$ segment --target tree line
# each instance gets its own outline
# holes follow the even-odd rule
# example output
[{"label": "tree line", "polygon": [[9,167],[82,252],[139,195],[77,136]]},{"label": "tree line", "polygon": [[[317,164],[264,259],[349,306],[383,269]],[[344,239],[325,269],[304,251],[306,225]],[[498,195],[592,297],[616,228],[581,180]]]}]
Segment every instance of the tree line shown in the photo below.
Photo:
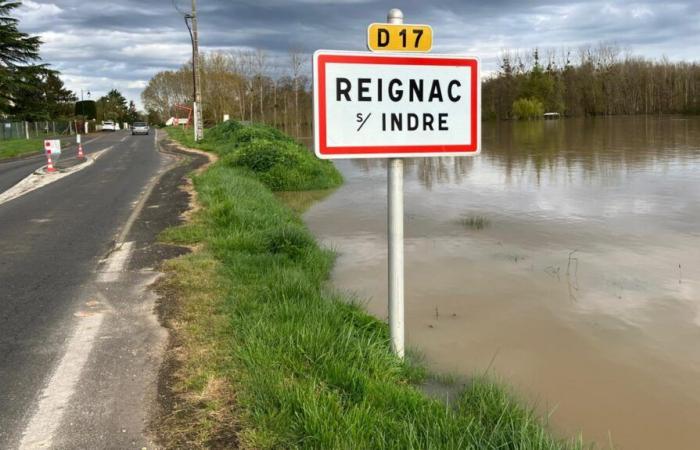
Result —
[{"label": "tree line", "polygon": [[[113,90],[96,101],[77,102],[76,94],[65,87],[59,72],[42,63],[39,51],[42,41],[36,36],[32,36],[19,30],[17,19],[10,14],[21,5],[21,1],[0,0],[0,118],[22,121],[45,121],[59,119],[80,119],[115,120],[121,122],[132,122],[140,117],[133,102],[128,102],[118,90]],[[82,103],[76,110],[76,103]]]},{"label": "tree line", "polygon": [[537,49],[525,54],[506,50],[500,56],[498,73],[484,81],[482,87],[482,111],[485,118],[496,119],[526,118],[540,116],[545,112],[555,112],[569,116],[656,114],[700,114],[700,65],[696,62],[671,62],[666,58],[651,60],[624,52],[616,45],[600,44],[596,46],[583,46],[575,50],[545,50],[544,55]]},{"label": "tree line", "polygon": [[[651,60],[624,52],[616,45],[600,44],[596,46],[587,45],[573,50],[535,49],[530,52],[505,51],[499,56],[498,72],[482,81],[482,118],[502,120],[524,118],[541,118],[545,112],[554,112],[566,116],[661,114],[700,114],[700,65],[696,62],[671,62],[666,58]],[[298,137],[305,137],[311,134],[313,111],[309,69],[300,53],[291,51],[286,59],[273,65],[264,52],[258,50],[238,53],[212,52],[201,56],[200,72],[205,126],[221,122],[225,113],[236,119],[267,123]],[[176,105],[190,106],[193,96],[192,68],[190,62],[177,69],[159,72],[149,82],[142,94],[142,100],[152,123],[161,123],[171,117],[184,117],[187,113]]]},{"label": "tree line", "polygon": [[[200,56],[200,69],[203,111],[203,118],[206,126],[221,122],[226,113],[233,119],[267,123],[297,137],[310,136],[312,109],[310,80],[303,55],[293,51],[283,60],[270,60],[265,52],[258,50],[232,53],[220,52],[205,53]],[[142,102],[148,114],[149,123],[162,123],[171,117],[186,117],[187,111],[177,106],[190,107],[193,96],[192,66],[190,61],[178,69],[158,72],[150,81],[142,93]]]},{"label": "tree line", "polygon": [[48,68],[47,64],[40,64],[39,47],[42,41],[37,37],[21,32],[18,28],[18,20],[10,15],[19,6],[20,2],[0,0],[0,71],[0,115],[13,117],[23,120],[45,120],[65,115],[70,113],[68,104],[76,99],[74,94],[65,88],[57,71]]}]

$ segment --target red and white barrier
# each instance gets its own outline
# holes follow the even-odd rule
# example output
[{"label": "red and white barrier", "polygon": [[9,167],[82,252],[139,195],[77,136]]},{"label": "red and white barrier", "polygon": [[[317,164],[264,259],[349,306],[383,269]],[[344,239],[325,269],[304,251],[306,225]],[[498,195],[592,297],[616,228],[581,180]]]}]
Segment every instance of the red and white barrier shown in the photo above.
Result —
[{"label": "red and white barrier", "polygon": [[51,157],[51,152],[49,149],[47,152],[47,165],[46,172],[51,173],[56,172],[56,170],[53,165],[53,163]]},{"label": "red and white barrier", "polygon": [[51,157],[52,153],[55,153],[57,157],[60,156],[61,151],[60,144],[60,140],[45,140],[44,143],[45,152],[47,156],[47,162],[46,173],[52,173],[57,171],[53,165],[53,162]]},{"label": "red and white barrier", "polygon": [[82,159],[86,158],[85,157],[81,141],[81,135],[77,133],[76,138],[78,149],[77,158]]}]

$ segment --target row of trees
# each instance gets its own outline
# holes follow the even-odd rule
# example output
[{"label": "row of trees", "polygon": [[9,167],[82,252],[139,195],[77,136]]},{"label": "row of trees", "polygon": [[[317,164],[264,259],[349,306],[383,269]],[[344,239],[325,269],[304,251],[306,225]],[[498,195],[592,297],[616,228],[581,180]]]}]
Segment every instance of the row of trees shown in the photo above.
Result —
[{"label": "row of trees", "polygon": [[72,118],[76,117],[84,119],[115,120],[122,122],[132,122],[139,117],[133,100],[129,104],[119,91],[113,90],[96,101],[79,102],[76,106],[77,96],[65,87],[57,72],[40,63],[39,47],[42,41],[37,37],[21,32],[18,28],[18,20],[11,16],[12,11],[22,4],[18,1],[0,0],[0,116],[16,120],[37,121]]},{"label": "row of trees", "polygon": [[[654,114],[700,114],[700,63],[672,62],[667,59],[652,61],[626,53],[615,45],[600,44],[596,47],[584,46],[575,50],[545,50],[543,55],[538,49],[523,54],[506,50],[501,54],[498,73],[482,82],[482,110],[485,119],[540,118],[544,112],[555,112],[568,116]],[[207,124],[219,123],[226,113],[237,119],[268,123],[296,136],[309,136],[311,128],[312,106],[308,70],[299,53],[291,52],[283,64],[271,64],[264,51],[230,53],[214,52],[202,56],[201,63],[203,110],[204,119]],[[161,123],[170,117],[183,115],[175,106],[192,104],[192,70],[189,62],[177,70],[160,72],[151,79],[141,96],[152,123]]]},{"label": "row of trees", "polygon": [[65,88],[57,72],[48,68],[45,64],[38,64],[40,39],[22,32],[18,28],[18,20],[11,16],[12,11],[20,6],[20,2],[4,0],[0,1],[0,114],[12,116],[23,120],[45,120],[72,114],[70,102],[76,101],[74,94]]},{"label": "row of trees", "polygon": [[625,53],[616,45],[601,44],[595,47],[585,46],[575,50],[546,50],[544,57],[538,49],[524,55],[506,50],[500,57],[498,74],[484,81],[482,88],[482,110],[486,118],[507,119],[522,115],[523,106],[532,107],[571,116],[633,114],[700,114],[700,63],[672,62],[665,58],[657,61],[652,61]]},{"label": "row of trees", "polygon": [[86,115],[89,118],[95,118],[99,121],[110,120],[122,123],[124,122],[131,123],[141,119],[141,114],[137,111],[134,101],[127,102],[126,98],[118,90],[114,89],[101,97],[95,102],[93,114],[84,114],[84,111],[80,111],[79,104],[76,108],[76,114]]},{"label": "row of trees", "polygon": [[[309,77],[306,75],[302,55],[296,52],[291,52],[282,67],[270,61],[263,51],[233,53],[215,52],[202,55],[200,61],[203,113],[205,124],[212,124],[222,121],[224,114],[229,114],[232,118],[267,123],[296,136],[309,136],[311,127],[312,108]],[[149,82],[142,94],[142,101],[149,115],[149,122],[161,123],[171,117],[182,117],[183,113],[176,106],[191,104],[193,93],[192,68],[189,62],[177,70],[159,72]]]}]

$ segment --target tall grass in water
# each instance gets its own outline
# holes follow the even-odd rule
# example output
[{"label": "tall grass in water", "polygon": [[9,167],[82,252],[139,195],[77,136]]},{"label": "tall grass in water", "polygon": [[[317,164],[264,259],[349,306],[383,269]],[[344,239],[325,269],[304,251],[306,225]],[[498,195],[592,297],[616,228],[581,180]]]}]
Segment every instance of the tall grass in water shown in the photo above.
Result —
[{"label": "tall grass in water", "polygon": [[490,220],[482,216],[464,216],[459,219],[459,221],[464,227],[476,230],[481,230],[490,226],[491,224]]},{"label": "tall grass in water", "polygon": [[[441,448],[504,449],[552,449],[580,447],[580,443],[553,439],[530,409],[520,406],[504,388],[484,378],[473,379],[452,406],[427,397],[415,386],[426,377],[423,369],[397,359],[390,351],[387,326],[338,294],[323,288],[333,264],[333,254],[318,245],[295,211],[281,203],[270,189],[332,187],[342,181],[332,164],[318,160],[284,136],[256,136],[279,133],[263,127],[250,128],[227,123],[209,131],[204,144],[221,154],[221,161],[193,179],[202,207],[191,224],[170,230],[164,235],[172,241],[190,244],[202,243],[203,250],[173,263],[179,272],[170,274],[174,286],[197,286],[203,271],[182,268],[182,264],[205,264],[220,294],[210,296],[209,314],[182,314],[180,332],[197,345],[185,356],[178,389],[201,401],[214,379],[232,386],[235,407],[225,402],[207,401],[200,409],[214,410],[214,414],[192,415],[188,421],[222,434],[221,425],[211,428],[211,419],[235,408],[237,434],[242,446],[260,448],[376,449],[380,448],[415,449]],[[215,442],[215,435],[198,433],[186,444]],[[184,311],[198,308],[197,297],[184,294]],[[270,156],[273,148],[284,154]]]}]

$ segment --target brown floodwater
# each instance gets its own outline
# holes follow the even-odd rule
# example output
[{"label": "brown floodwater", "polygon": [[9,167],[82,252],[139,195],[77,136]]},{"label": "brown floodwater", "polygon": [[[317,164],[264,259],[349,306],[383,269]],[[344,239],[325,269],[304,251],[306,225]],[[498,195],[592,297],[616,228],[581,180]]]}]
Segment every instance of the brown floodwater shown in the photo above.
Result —
[{"label": "brown floodwater", "polygon": [[[560,437],[582,434],[586,441],[622,449],[691,449],[700,448],[700,117],[620,117],[607,119],[573,119],[524,123],[485,123],[483,129],[483,153],[477,158],[406,159],[405,188],[406,333],[408,345],[423,355],[432,370],[467,376],[487,371],[510,384],[543,414],[551,414],[550,423]],[[313,205],[303,217],[320,240],[340,253],[331,279],[335,286],[367,300],[368,311],[384,319],[387,315],[386,162],[382,160],[337,161],[347,181],[341,188]]]}]

